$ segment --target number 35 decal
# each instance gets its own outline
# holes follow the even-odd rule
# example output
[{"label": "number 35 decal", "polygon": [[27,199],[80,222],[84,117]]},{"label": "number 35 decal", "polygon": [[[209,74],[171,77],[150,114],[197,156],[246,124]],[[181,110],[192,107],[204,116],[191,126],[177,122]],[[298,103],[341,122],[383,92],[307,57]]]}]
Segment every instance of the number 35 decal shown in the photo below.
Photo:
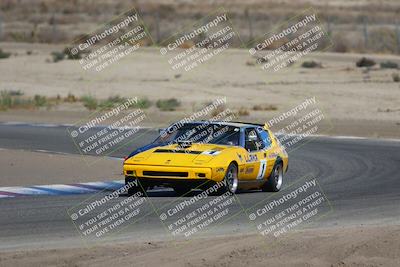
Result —
[{"label": "number 35 decal", "polygon": [[258,174],[256,179],[263,179],[266,171],[267,166],[267,162],[264,158],[263,160],[260,160],[260,165]]}]

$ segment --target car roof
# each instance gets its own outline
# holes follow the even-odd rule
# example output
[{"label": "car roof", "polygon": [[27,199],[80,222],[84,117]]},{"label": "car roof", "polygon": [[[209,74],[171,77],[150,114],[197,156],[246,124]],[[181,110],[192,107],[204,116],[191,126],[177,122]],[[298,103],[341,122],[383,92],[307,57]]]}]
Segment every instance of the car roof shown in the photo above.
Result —
[{"label": "car roof", "polygon": [[[265,124],[250,123],[238,121],[227,121],[229,122],[221,121],[209,121],[210,124],[220,124],[229,126],[242,128],[253,127],[263,127],[264,125]],[[208,120],[203,120],[201,121],[197,121],[186,123],[189,124],[202,124]]]}]

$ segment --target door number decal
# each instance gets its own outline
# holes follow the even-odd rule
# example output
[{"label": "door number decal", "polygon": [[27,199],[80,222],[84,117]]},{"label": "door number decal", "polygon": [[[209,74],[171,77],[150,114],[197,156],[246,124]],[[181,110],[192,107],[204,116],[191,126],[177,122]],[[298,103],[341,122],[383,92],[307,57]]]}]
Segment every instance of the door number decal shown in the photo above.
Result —
[{"label": "door number decal", "polygon": [[263,179],[265,174],[267,165],[267,161],[264,159],[265,160],[260,160],[260,165],[258,174],[256,179]]}]

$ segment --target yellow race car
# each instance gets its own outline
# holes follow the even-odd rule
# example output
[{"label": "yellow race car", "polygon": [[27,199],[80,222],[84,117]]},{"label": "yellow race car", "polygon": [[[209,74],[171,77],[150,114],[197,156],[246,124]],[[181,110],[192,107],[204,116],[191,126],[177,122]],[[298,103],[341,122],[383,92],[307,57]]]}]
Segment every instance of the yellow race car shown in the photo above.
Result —
[{"label": "yellow race car", "polygon": [[132,152],[125,160],[123,166],[123,171],[128,194],[133,194],[139,191],[143,192],[154,187],[172,187],[177,194],[182,195],[195,188],[205,190],[211,186],[217,188],[218,194],[224,192],[236,193],[240,189],[246,190],[257,189],[276,192],[281,189],[283,181],[283,175],[288,169],[288,155],[272,132],[265,125],[239,122],[200,121],[187,123],[176,123],[160,131],[159,137],[153,142]]}]

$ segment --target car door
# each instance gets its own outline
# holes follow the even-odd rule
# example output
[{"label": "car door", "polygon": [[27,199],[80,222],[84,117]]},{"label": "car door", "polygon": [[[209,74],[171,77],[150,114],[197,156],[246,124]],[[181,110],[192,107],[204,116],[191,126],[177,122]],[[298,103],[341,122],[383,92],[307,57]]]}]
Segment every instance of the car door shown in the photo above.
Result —
[{"label": "car door", "polygon": [[243,177],[242,175],[243,180],[250,180],[263,179],[267,170],[268,165],[267,158],[266,146],[259,134],[256,127],[250,127],[245,129],[245,142],[244,146],[247,152],[245,159],[245,167]]},{"label": "car door", "polygon": [[264,147],[263,151],[265,156],[266,156],[265,161],[265,171],[263,175],[258,177],[258,179],[266,179],[270,174],[274,166],[277,154],[276,153],[276,142],[273,141],[270,132],[260,127],[257,127],[256,129],[259,136],[264,145]]}]

